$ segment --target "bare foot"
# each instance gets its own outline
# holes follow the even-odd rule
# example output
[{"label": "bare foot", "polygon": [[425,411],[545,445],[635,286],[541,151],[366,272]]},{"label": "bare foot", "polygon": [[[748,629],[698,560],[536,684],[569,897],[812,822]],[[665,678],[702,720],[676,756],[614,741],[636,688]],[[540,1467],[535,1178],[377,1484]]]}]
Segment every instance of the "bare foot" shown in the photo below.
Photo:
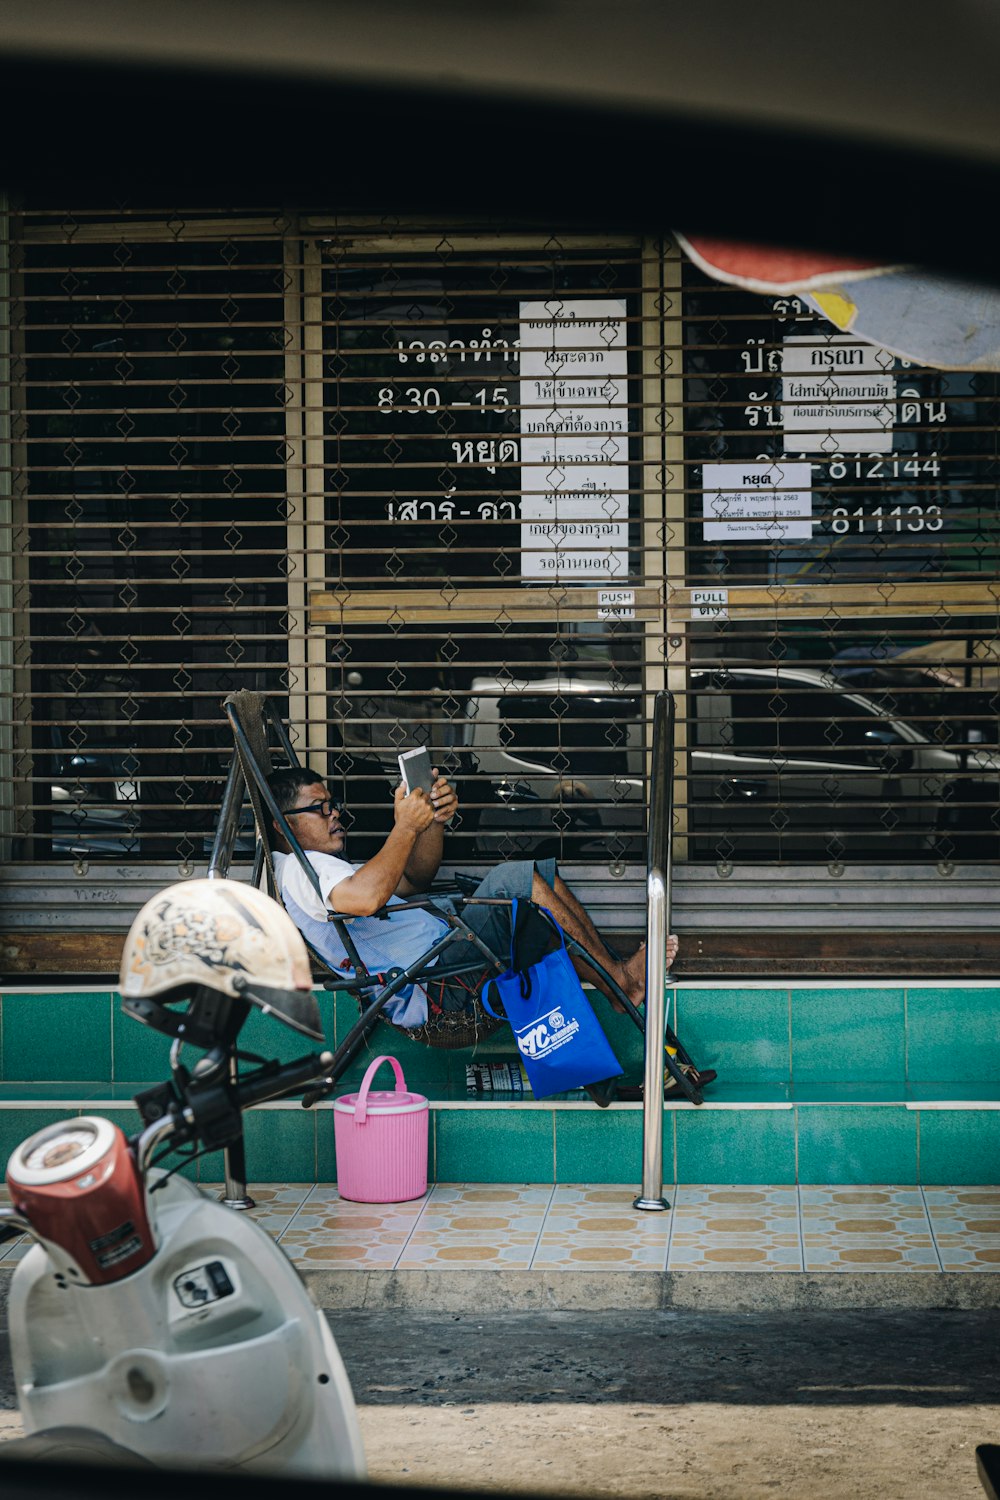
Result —
[{"label": "bare foot", "polygon": [[[646,944],[642,943],[635,953],[623,967],[623,982],[622,987],[634,1004],[641,1004],[645,998],[646,984]],[[668,973],[671,969],[678,953],[679,941],[676,934],[669,934],[665,944],[665,965]]]},{"label": "bare foot", "polygon": [[644,941],[632,956],[623,966],[623,978],[622,987],[630,1000],[635,1004],[641,1003],[645,996],[646,984],[646,945]]}]

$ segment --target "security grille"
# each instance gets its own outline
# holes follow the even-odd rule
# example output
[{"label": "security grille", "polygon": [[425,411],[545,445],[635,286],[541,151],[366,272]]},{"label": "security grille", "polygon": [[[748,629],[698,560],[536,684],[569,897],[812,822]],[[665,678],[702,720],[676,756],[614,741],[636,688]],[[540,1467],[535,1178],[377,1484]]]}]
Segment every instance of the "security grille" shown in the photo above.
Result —
[{"label": "security grille", "polygon": [[823,861],[839,872],[847,861],[935,860],[948,872],[955,860],[995,859],[999,853],[998,786],[997,376],[928,371],[841,333],[802,298],[760,297],[710,282],[692,265],[684,274],[685,403],[689,610],[687,823],[691,856],[718,861],[725,871],[741,858]]},{"label": "security grille", "polygon": [[742,863],[952,863],[998,855],[997,378],[919,370],[840,334],[801,301],[763,298],[710,283],[670,246],[618,237],[234,214],[23,213],[11,233],[11,498],[4,553],[10,571],[2,823],[12,861],[196,867],[207,853],[228,748],[218,701],[234,687],[273,693],[290,719],[298,749],[350,807],[354,857],[366,855],[386,830],[397,751],[424,742],[459,785],[463,810],[448,851],[456,865],[546,853],[619,879],[644,859],[650,694],[665,684],[678,695],[675,854],[726,875]]},{"label": "security grille", "polygon": [[12,745],[5,791],[14,858],[192,861],[201,857],[214,819],[222,735],[218,711],[221,690],[242,685],[282,692],[286,681],[287,627],[283,264],[280,236],[235,240],[219,234],[184,238],[183,229],[151,241],[122,234],[110,243],[93,224],[29,219],[13,267],[13,481],[13,714],[7,713]]},{"label": "security grille", "polygon": [[637,246],[515,239],[485,249],[480,238],[407,239],[321,244],[326,576],[314,616],[327,624],[328,693],[346,754],[333,762],[348,804],[367,824],[355,828],[355,845],[385,834],[384,799],[359,810],[348,781],[366,761],[376,786],[403,747],[424,742],[459,784],[463,810],[451,844],[456,859],[486,860],[542,854],[617,868],[644,853],[643,689],[645,644],[635,599],[653,577],[644,613],[656,622],[656,658],[662,662],[661,514],[645,536],[643,346],[657,326],[643,320],[643,263]]}]

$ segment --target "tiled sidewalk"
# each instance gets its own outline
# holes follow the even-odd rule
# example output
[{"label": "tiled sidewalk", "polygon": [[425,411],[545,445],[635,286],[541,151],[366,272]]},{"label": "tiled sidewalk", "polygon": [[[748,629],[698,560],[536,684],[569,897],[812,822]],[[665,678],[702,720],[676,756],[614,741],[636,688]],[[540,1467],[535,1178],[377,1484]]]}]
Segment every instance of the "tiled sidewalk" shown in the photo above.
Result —
[{"label": "tiled sidewalk", "polygon": [[[635,1190],[622,1186],[481,1185],[435,1184],[423,1198],[403,1204],[369,1205],[341,1200],[333,1184],[252,1187],[257,1218],[302,1269],[607,1271],[1000,1272],[1000,1187],[790,1186],[682,1186],[665,1189],[672,1211],[648,1214],[632,1208]],[[20,1246],[12,1246],[4,1259],[17,1255]]]}]

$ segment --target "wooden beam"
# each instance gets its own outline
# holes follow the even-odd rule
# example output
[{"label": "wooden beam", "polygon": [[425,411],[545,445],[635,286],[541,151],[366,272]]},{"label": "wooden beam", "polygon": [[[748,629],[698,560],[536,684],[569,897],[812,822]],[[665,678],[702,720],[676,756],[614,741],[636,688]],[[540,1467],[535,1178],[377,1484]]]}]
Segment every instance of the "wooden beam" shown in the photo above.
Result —
[{"label": "wooden beam", "polygon": [[[489,623],[536,623],[547,619],[597,620],[600,593],[619,587],[634,594],[632,619],[656,622],[664,609],[664,594],[658,587],[608,581],[597,585],[551,585],[488,588],[412,587],[393,589],[318,590],[310,596],[310,624],[319,626]],[[830,617],[847,618],[877,618],[896,612],[926,619],[941,611],[959,615],[1000,615],[1000,583],[985,580],[965,583],[867,583],[821,586],[737,586],[717,591],[727,595],[724,607],[730,618],[782,620]],[[667,617],[670,625],[701,618],[691,589],[671,587],[666,592]]]},{"label": "wooden beam", "polygon": [[450,587],[422,588],[407,586],[394,589],[323,591],[312,594],[310,601],[310,623],[314,625],[336,625],[471,624],[537,623],[548,620],[598,620],[601,606],[598,595],[605,592],[627,592],[635,597],[624,607],[635,612],[617,617],[657,621],[663,612],[663,594],[659,588],[609,580],[593,586],[542,585],[536,588],[523,587],[459,589]]},{"label": "wooden beam", "polygon": [[118,975],[125,934],[121,933],[84,932],[71,930],[42,931],[31,930],[0,933],[0,969],[6,976],[21,979],[33,976],[42,979],[51,975]]},{"label": "wooden beam", "polygon": [[927,619],[940,610],[965,615],[995,615],[1000,612],[1000,582],[986,579],[960,583],[944,580],[934,583],[872,581],[854,584],[803,586],[784,584],[768,586],[735,586],[715,588],[706,584],[702,590],[670,589],[666,602],[670,623],[704,618],[692,600],[693,593],[712,591],[726,596],[723,607],[729,618],[781,620],[830,617],[883,617],[890,614],[912,614]]},{"label": "wooden beam", "polygon": [[[678,981],[724,976],[746,980],[766,978],[864,978],[877,975],[899,978],[995,978],[1000,975],[1000,933],[995,931],[913,930],[874,931],[843,928],[826,930],[685,932],[681,926],[682,952],[674,973]],[[97,976],[116,982],[124,939],[123,933],[33,930],[0,934],[0,962],[8,980],[50,982],[53,975],[59,978]],[[641,934],[615,933],[616,946],[626,957],[634,951]]]},{"label": "wooden beam", "polygon": [[682,953],[675,971],[677,979],[738,976],[748,979],[771,977],[809,978],[836,977],[844,979],[880,975],[898,978],[992,978],[1000,974],[1000,932],[929,929],[878,931],[840,927],[821,931],[717,931],[682,935]]}]

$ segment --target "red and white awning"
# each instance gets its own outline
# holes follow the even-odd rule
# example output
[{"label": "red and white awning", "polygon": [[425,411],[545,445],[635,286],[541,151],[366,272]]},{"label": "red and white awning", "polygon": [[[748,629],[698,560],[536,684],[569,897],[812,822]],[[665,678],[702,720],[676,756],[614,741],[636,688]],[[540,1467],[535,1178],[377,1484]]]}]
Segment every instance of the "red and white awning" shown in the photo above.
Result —
[{"label": "red and white awning", "polygon": [[850,333],[901,358],[943,370],[1000,371],[1000,288],[950,279],[909,267],[856,258],[746,244],[675,233],[681,248],[703,272],[717,280],[764,295],[797,295],[842,333]]}]

